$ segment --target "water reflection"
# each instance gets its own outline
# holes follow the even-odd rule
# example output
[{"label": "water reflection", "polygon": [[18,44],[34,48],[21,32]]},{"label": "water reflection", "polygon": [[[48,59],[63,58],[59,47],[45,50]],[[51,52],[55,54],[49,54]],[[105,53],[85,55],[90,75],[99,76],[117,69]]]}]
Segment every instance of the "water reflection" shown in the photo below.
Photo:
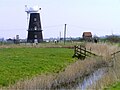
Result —
[{"label": "water reflection", "polygon": [[89,76],[84,79],[82,83],[79,83],[77,87],[73,89],[77,89],[86,90],[87,88],[88,87],[96,83],[96,81],[97,81],[105,74],[106,70],[105,68],[101,68],[103,69],[99,69]]},{"label": "water reflection", "polygon": [[106,73],[107,69],[108,68],[102,68],[95,71],[95,72],[86,77],[81,81],[81,78],[79,78],[74,82],[70,83],[66,85],[63,85],[59,87],[57,87],[57,89],[64,90],[68,89],[77,90],[87,90],[88,87],[96,83],[96,81],[100,80],[104,75]]}]

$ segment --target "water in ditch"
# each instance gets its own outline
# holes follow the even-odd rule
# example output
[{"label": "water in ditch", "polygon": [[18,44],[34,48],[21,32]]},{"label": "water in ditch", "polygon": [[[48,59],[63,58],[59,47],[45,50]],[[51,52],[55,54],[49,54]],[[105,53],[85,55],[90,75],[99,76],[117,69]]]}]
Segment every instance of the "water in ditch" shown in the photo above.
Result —
[{"label": "water in ditch", "polygon": [[74,89],[86,90],[87,88],[88,87],[96,83],[96,81],[97,81],[103,77],[106,71],[105,67],[104,69],[99,69],[89,76],[84,79],[83,82],[78,84]]},{"label": "water in ditch", "polygon": [[[92,85],[96,83],[96,81],[100,80],[104,75],[106,73],[107,69],[108,68],[102,68],[95,71],[95,72],[86,77],[81,81],[81,79],[79,79],[74,83],[70,83],[69,85],[65,85],[65,86],[58,89],[62,90],[70,89],[75,90],[85,90]],[[78,82],[78,80],[79,80],[79,81]]]}]

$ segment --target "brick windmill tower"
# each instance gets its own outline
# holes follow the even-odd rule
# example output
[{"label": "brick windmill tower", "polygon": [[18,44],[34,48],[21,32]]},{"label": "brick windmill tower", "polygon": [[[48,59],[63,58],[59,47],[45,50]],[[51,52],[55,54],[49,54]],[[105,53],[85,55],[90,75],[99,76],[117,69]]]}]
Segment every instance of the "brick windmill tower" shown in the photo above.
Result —
[{"label": "brick windmill tower", "polygon": [[27,42],[30,43],[39,43],[43,41],[42,29],[41,25],[40,16],[40,12],[41,8],[40,8],[37,6],[36,6],[32,8],[31,7],[29,8],[28,9],[26,5],[25,8],[25,12],[27,12],[27,16],[28,28],[28,33]]}]

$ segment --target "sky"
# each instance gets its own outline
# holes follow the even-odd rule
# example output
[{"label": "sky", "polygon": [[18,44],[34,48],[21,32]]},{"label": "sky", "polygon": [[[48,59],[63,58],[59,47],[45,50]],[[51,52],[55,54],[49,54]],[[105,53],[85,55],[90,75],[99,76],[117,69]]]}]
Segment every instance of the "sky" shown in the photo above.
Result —
[{"label": "sky", "polygon": [[0,38],[4,38],[3,37],[6,39],[10,38],[14,38],[16,35],[20,35],[18,36],[23,39],[27,38],[27,31],[28,27],[27,22],[27,15],[25,11],[25,5],[27,5],[30,7],[36,6],[37,5],[41,7],[41,10],[40,15],[43,33],[43,38],[49,38],[53,37],[55,38],[60,37],[60,31],[63,38],[64,26],[64,24],[67,24],[67,31],[66,33],[67,37],[82,37],[83,32],[92,32],[93,35],[102,36],[114,34],[120,35],[120,0],[0,0],[0,12],[1,10],[0,17]]}]

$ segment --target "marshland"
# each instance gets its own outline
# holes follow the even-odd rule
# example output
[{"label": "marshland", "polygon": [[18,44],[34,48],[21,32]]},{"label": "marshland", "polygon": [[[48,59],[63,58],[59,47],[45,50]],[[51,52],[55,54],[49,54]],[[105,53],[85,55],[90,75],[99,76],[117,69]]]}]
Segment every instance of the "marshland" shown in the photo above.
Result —
[{"label": "marshland", "polygon": [[[41,43],[37,45],[25,44],[21,44],[17,45],[13,44],[7,45],[1,45],[0,48],[0,85],[1,89],[10,89],[8,90],[17,89],[29,90],[32,89],[84,89],[104,89],[113,88],[119,86],[120,74],[120,64],[119,66],[120,61],[119,59],[120,53],[118,52],[120,49],[118,45],[117,44],[99,43],[86,43],[76,42],[74,43],[66,43],[66,45],[65,45],[61,43],[56,44],[54,43]],[[76,58],[72,58],[72,57],[74,53],[74,45],[82,45],[80,44],[84,45],[87,49],[94,53],[98,55],[99,56],[95,56],[87,57],[83,60]],[[89,83],[92,82],[91,84]]]}]

